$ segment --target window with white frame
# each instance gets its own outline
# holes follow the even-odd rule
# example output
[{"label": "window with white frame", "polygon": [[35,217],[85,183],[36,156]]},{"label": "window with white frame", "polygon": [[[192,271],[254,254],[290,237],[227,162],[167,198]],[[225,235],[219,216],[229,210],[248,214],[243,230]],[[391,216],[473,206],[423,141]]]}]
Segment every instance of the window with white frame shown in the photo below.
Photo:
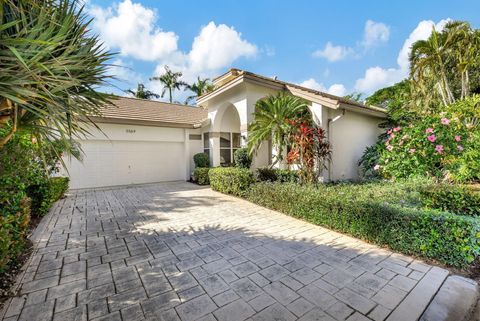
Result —
[{"label": "window with white frame", "polygon": [[220,132],[220,164],[223,166],[229,166],[234,163],[234,159],[233,154],[234,156],[235,151],[241,147],[241,133],[224,132]]},{"label": "window with white frame", "polygon": [[209,134],[210,133],[206,132],[204,133],[203,134],[203,147],[204,153],[208,155],[210,158],[210,147]]}]

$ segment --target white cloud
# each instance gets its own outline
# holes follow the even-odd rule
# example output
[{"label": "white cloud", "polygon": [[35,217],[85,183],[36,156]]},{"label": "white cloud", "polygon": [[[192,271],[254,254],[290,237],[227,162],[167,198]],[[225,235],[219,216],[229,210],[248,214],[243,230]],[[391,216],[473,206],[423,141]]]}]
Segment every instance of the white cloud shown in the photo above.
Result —
[{"label": "white cloud", "polygon": [[323,49],[316,50],[311,54],[314,57],[324,58],[331,62],[339,61],[351,56],[354,57],[360,57],[361,55],[360,50],[362,46],[364,51],[368,50],[380,43],[388,42],[390,34],[390,27],[383,23],[370,20],[367,20],[365,24],[363,38],[362,42],[357,42],[355,49],[351,47],[338,45],[333,45],[332,42],[328,41]]},{"label": "white cloud", "polygon": [[328,88],[327,92],[333,95],[339,96],[342,97],[346,95],[347,94],[347,90],[343,84],[333,84]]},{"label": "white cloud", "polygon": [[191,50],[188,55],[189,67],[194,71],[216,70],[230,65],[235,60],[241,57],[251,57],[256,55],[257,51],[256,46],[242,39],[241,34],[232,27],[223,24],[217,25],[212,21],[202,28],[199,35],[194,40]]},{"label": "white cloud", "polygon": [[314,78],[310,78],[300,83],[299,85],[308,88],[323,92],[325,92],[338,96],[345,96],[347,92],[346,87],[342,84],[334,84],[329,87],[328,88],[323,85],[323,83],[318,83]]},{"label": "white cloud", "polygon": [[401,69],[392,68],[386,69],[376,66],[367,69],[363,78],[358,79],[355,84],[355,90],[360,92],[369,94],[380,88],[391,85],[405,78],[408,73]]},{"label": "white cloud", "polygon": [[317,57],[324,58],[331,62],[339,61],[340,60],[344,59],[350,55],[354,54],[354,50],[351,48],[343,46],[337,46],[333,45],[330,41],[326,44],[324,49],[313,52],[313,57]]},{"label": "white cloud", "polygon": [[[93,27],[108,48],[119,51],[122,57],[120,61],[122,66],[128,64],[128,58],[133,58],[145,61],[153,61],[157,64],[152,75],[158,75],[164,72],[164,66],[168,65],[173,71],[181,71],[183,75],[182,80],[189,82],[195,81],[197,76],[213,78],[220,70],[231,66],[233,62],[242,57],[252,58],[260,51],[256,45],[245,40],[240,32],[236,31],[234,27],[223,24],[216,24],[213,20],[200,29],[199,33],[193,40],[190,51],[183,51],[178,49],[178,37],[173,31],[163,31],[157,24],[157,15],[155,10],[145,7],[139,3],[135,3],[130,0],[124,0],[119,3],[106,8],[95,6],[88,8],[89,14],[94,17]],[[128,70],[128,68],[112,67],[112,71],[120,80],[124,78],[131,82],[132,78],[139,79],[132,70]],[[158,82],[152,82],[147,85],[157,92],[161,92],[161,87]],[[266,46],[264,51],[267,56],[274,55],[274,49]],[[188,93],[176,93],[179,99],[183,99]]]},{"label": "white cloud", "polygon": [[388,42],[390,33],[390,27],[383,23],[379,22],[375,22],[371,20],[367,20],[364,30],[364,38],[362,44],[366,50],[380,43]]},{"label": "white cloud", "polygon": [[143,76],[133,70],[132,66],[121,59],[115,59],[111,64],[109,68],[109,74],[113,76],[118,80],[122,82],[127,82],[130,84],[134,84],[139,83],[143,81]]},{"label": "white cloud", "polygon": [[102,39],[108,47],[115,50],[119,50],[122,55],[131,57],[142,60],[151,61],[162,59],[177,50],[177,46],[178,36],[173,32],[164,32],[155,25],[157,19],[155,11],[147,8],[138,3],[132,3],[131,0],[124,0],[124,1],[106,9],[96,6],[89,9],[89,13],[94,17],[93,24],[95,31],[99,33]]},{"label": "white cloud", "polygon": [[395,67],[386,69],[378,66],[369,68],[365,71],[364,77],[357,80],[355,84],[354,90],[369,94],[383,87],[392,85],[407,77],[409,72],[409,56],[412,44],[417,41],[427,39],[431,33],[432,29],[441,30],[450,19],[444,19],[436,23],[430,20],[421,21],[405,41],[397,57],[397,66]]}]

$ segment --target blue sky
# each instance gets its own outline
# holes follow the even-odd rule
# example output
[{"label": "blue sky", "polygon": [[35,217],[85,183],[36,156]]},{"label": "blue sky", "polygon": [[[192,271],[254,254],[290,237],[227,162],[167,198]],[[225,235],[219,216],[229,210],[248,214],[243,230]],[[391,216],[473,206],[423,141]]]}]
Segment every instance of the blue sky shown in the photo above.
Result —
[{"label": "blue sky", "polygon": [[[119,94],[119,88],[135,88],[137,82],[142,82],[156,92],[162,91],[158,84],[149,82],[150,77],[162,71],[164,64],[183,72],[187,81],[192,81],[198,75],[211,78],[224,72],[231,66],[292,82],[340,95],[353,92],[362,92],[367,95],[377,89],[391,84],[402,79],[408,71],[408,49],[412,41],[425,38],[434,24],[440,30],[447,19],[467,20],[475,27],[480,27],[480,1],[328,1],[309,1],[305,0],[287,1],[274,0],[212,1],[176,1],[124,0],[116,1],[90,0],[87,4],[88,13],[95,18],[93,27],[110,49],[119,53],[114,62],[118,67],[112,69],[119,79],[115,84],[118,88],[105,89]],[[175,98],[181,102],[187,93],[178,93]]]}]

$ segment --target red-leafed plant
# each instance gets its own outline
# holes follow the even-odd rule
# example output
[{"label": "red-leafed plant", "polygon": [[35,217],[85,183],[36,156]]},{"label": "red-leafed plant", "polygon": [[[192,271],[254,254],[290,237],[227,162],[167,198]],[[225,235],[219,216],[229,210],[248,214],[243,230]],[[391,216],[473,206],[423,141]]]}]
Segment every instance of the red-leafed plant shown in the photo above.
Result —
[{"label": "red-leafed plant", "polygon": [[321,172],[326,166],[326,162],[331,159],[331,146],[326,137],[326,134],[324,129],[316,125],[313,121],[304,119],[298,120],[291,120],[290,123],[293,129],[289,139],[292,144],[287,155],[287,160],[290,165],[295,164],[299,167],[299,175],[302,182],[316,182]]}]

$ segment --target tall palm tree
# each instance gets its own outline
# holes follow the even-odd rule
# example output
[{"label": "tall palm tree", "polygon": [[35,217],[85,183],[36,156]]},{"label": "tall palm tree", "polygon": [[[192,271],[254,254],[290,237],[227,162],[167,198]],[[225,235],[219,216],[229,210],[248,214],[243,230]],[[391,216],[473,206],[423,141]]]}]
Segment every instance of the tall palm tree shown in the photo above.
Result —
[{"label": "tall palm tree", "polygon": [[165,73],[161,75],[150,78],[150,80],[159,81],[163,85],[163,89],[161,95],[162,99],[168,90],[169,96],[169,102],[172,103],[173,101],[173,91],[181,89],[179,88],[183,87],[187,84],[179,79],[183,76],[181,72],[174,72],[167,66],[165,66]]},{"label": "tall palm tree", "polygon": [[421,88],[426,92],[430,89],[425,87],[425,85],[433,82],[434,86],[439,94],[444,105],[448,105],[454,101],[454,98],[447,75],[447,52],[452,43],[452,35],[447,33],[439,33],[433,28],[430,37],[426,40],[419,40],[413,44],[410,56],[411,70],[411,77],[417,84]]},{"label": "tall palm tree", "polygon": [[189,102],[213,90],[215,86],[211,83],[209,78],[202,79],[199,77],[197,77],[197,81],[195,83],[186,85],[185,90],[189,90],[193,92],[195,94],[190,96],[186,98],[185,104],[189,104]]},{"label": "tall palm tree", "polygon": [[480,31],[472,29],[470,25],[466,22],[460,21],[452,21],[446,24],[442,32],[438,32],[433,28],[432,33],[428,39],[418,41],[413,44],[410,57],[411,67],[411,78],[415,84],[413,88],[420,96],[423,101],[435,101],[437,94],[444,106],[448,105],[459,99],[463,99],[469,95],[471,91],[471,87],[475,85],[470,79],[472,75],[475,77],[480,67]]},{"label": "tall palm tree", "polygon": [[140,83],[138,83],[136,91],[131,89],[124,90],[126,91],[124,92],[128,93],[132,94],[135,98],[144,99],[160,98],[160,95],[157,94],[145,88],[144,84]]},{"label": "tall palm tree", "polygon": [[42,0],[3,0],[0,9],[0,63],[2,70],[0,76],[0,129],[2,133],[0,140],[0,149],[20,131],[29,130],[39,139],[44,139],[46,143],[53,138],[70,139],[88,134],[88,124],[84,121],[91,116],[99,115],[101,106],[110,101],[111,96],[96,91],[95,88],[105,85],[108,78],[108,61],[113,56],[105,51],[98,38],[89,31],[91,20],[83,14],[83,7],[78,6],[79,2],[75,0],[60,0],[56,1]]},{"label": "tall palm tree", "polygon": [[305,117],[308,113],[308,107],[306,101],[302,99],[280,91],[278,94],[268,96],[265,98],[257,101],[253,115],[253,121],[249,124],[248,129],[247,146],[250,153],[256,152],[263,142],[271,140],[273,146],[277,152],[276,158],[272,165],[283,159],[285,148],[290,145],[289,138],[292,131],[292,125],[291,121],[300,118]]}]

